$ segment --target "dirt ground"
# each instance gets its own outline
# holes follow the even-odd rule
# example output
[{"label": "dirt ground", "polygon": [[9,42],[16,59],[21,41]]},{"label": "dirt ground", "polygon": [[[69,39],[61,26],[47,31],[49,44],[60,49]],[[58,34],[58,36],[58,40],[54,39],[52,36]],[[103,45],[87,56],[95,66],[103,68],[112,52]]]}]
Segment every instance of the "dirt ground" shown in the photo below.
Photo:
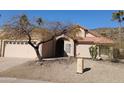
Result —
[{"label": "dirt ground", "polygon": [[59,60],[49,61],[45,61],[43,65],[37,64],[33,61],[28,62],[23,64],[6,70],[7,71],[0,72],[0,77],[12,77],[24,79],[42,80],[47,81],[61,83],[79,83],[83,82],[94,83],[102,83],[107,82],[105,83],[114,82],[124,82],[124,64],[122,63],[115,63],[99,61],[94,61],[86,59],[84,60],[85,64],[84,73],[82,74],[77,74],[76,71],[76,61],[73,59],[69,60],[69,59],[65,60]]},{"label": "dirt ground", "polygon": [[10,68],[14,67],[18,65],[23,64],[32,59],[28,58],[11,58],[7,57],[9,58],[5,57],[0,57],[0,72],[1,72]]}]

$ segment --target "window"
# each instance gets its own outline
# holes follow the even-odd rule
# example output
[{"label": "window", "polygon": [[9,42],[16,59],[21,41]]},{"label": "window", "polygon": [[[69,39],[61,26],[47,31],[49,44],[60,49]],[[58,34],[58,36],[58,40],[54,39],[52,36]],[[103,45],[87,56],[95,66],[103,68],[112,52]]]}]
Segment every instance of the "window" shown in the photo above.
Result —
[{"label": "window", "polygon": [[66,44],[66,52],[69,53],[71,52],[71,44]]},{"label": "window", "polygon": [[22,44],[25,42],[21,41],[21,45]]},{"label": "window", "polygon": [[28,43],[26,40],[25,42],[26,46]]},{"label": "window", "polygon": [[15,40],[13,43],[14,44],[16,44]]},{"label": "window", "polygon": [[19,40],[18,42],[17,40],[17,44],[20,44]]},{"label": "window", "polygon": [[12,41],[10,41],[9,44],[12,44]]}]

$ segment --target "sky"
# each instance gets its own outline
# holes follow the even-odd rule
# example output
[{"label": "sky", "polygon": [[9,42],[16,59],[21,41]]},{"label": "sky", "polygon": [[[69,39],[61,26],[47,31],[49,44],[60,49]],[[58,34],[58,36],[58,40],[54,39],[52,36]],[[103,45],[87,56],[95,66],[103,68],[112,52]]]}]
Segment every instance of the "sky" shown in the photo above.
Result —
[{"label": "sky", "polygon": [[117,12],[114,10],[0,10],[1,17],[0,18],[0,26],[1,26],[11,19],[14,16],[23,15],[21,14],[26,14],[30,19],[34,19],[40,17],[42,17],[44,20],[49,22],[50,21],[59,21],[63,22],[68,23],[78,24],[87,28],[90,29],[100,28],[105,27],[117,27],[118,25],[119,24],[115,21],[114,20],[113,22],[111,17],[113,12]]}]

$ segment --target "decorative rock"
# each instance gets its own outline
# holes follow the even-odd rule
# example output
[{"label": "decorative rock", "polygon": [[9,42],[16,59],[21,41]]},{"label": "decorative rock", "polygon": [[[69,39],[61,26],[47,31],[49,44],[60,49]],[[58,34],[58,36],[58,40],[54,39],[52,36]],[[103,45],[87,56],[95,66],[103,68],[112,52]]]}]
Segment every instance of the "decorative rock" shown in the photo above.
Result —
[{"label": "decorative rock", "polygon": [[36,62],[37,65],[43,65],[43,62]]}]

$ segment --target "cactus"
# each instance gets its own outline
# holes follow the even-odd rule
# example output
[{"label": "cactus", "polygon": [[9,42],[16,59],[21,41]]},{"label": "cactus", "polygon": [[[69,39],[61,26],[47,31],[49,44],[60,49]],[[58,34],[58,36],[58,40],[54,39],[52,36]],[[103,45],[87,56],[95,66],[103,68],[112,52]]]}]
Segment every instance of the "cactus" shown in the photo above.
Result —
[{"label": "cactus", "polygon": [[98,54],[97,49],[98,49],[96,45],[95,46],[91,46],[89,49],[90,54],[93,60],[95,60]]}]

